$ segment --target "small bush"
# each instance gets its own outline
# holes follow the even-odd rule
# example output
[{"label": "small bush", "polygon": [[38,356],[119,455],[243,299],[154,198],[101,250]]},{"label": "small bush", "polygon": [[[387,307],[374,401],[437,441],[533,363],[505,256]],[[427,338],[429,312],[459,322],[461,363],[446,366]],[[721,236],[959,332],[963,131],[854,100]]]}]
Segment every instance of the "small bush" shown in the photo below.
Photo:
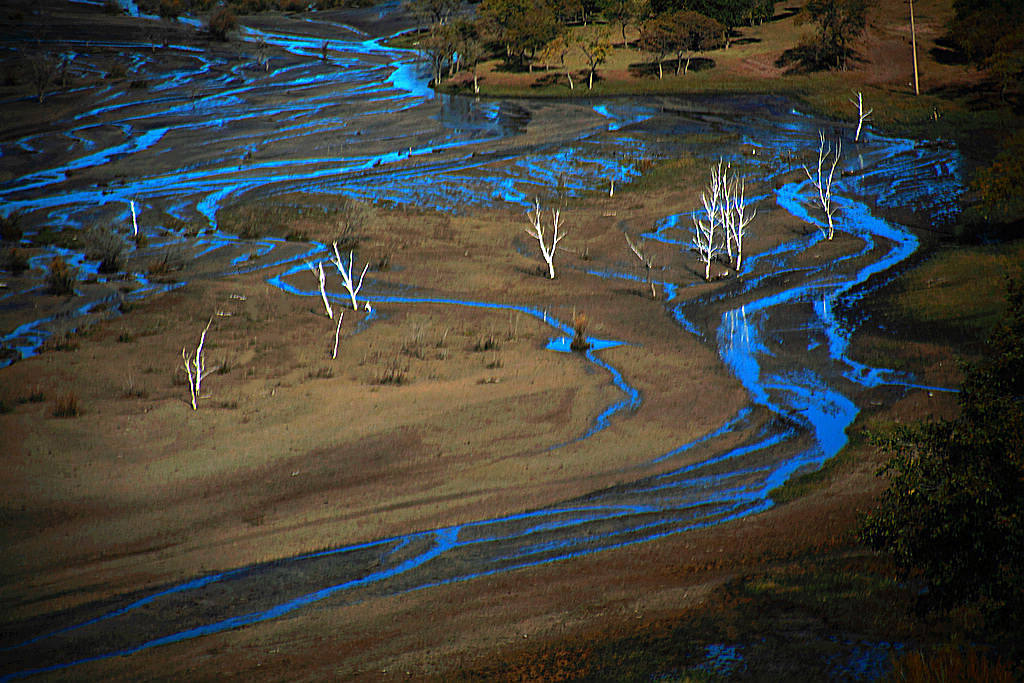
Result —
[{"label": "small bush", "polygon": [[489,334],[485,337],[480,337],[472,349],[477,352],[482,352],[496,350],[500,350],[502,344],[491,334]]},{"label": "small bush", "polygon": [[134,379],[131,375],[129,375],[124,386],[123,395],[126,398],[146,398],[149,394],[144,387],[135,384]]},{"label": "small bush", "polygon": [[20,224],[21,217],[19,213],[15,211],[0,217],[0,237],[3,241],[16,242],[20,241],[23,236],[23,230]]},{"label": "small bush", "polygon": [[575,330],[574,337],[569,346],[573,352],[584,353],[592,347],[586,337],[586,330],[588,322],[587,318],[585,314],[573,314],[573,326]]},{"label": "small bush", "polygon": [[117,340],[120,343],[129,343],[135,341],[135,336],[131,332],[127,330],[122,330],[119,334]]},{"label": "small bush", "polygon": [[75,294],[74,287],[77,279],[73,269],[64,260],[61,256],[56,256],[50,263],[46,279],[47,285],[47,291],[52,294],[60,296],[71,295]]},{"label": "small bush", "polygon": [[170,19],[175,19],[181,15],[184,10],[181,0],[160,0],[158,8],[158,13],[161,18]]},{"label": "small bush", "polygon": [[120,272],[123,268],[126,244],[123,238],[108,226],[93,225],[87,232],[85,236],[85,249],[86,255],[89,259],[99,261],[98,272],[106,274]]},{"label": "small bush", "polygon": [[54,417],[65,418],[75,417],[80,416],[81,412],[77,395],[72,391],[68,391],[57,398],[53,412]]},{"label": "small bush", "polygon": [[896,683],[929,683],[945,681],[984,681],[988,683],[1010,683],[1016,680],[1011,668],[1002,662],[992,662],[973,648],[965,651],[955,648],[949,648],[932,653],[911,652],[894,659],[892,673],[886,680]]},{"label": "small bush", "polygon": [[212,38],[222,41],[227,41],[230,32],[236,28],[237,24],[237,19],[234,13],[230,9],[222,7],[215,12],[210,19],[208,24],[207,29]]},{"label": "small bush", "polygon": [[19,399],[19,403],[42,403],[45,399],[45,395],[41,388],[37,386],[32,389],[29,394]]},{"label": "small bush", "polygon": [[383,385],[401,385],[405,384],[409,381],[408,372],[408,365],[402,365],[398,358],[394,358],[377,378],[377,383]]},{"label": "small bush", "polygon": [[4,259],[4,268],[13,274],[17,275],[22,273],[29,268],[28,256],[21,250],[17,249],[10,249],[7,253]]}]

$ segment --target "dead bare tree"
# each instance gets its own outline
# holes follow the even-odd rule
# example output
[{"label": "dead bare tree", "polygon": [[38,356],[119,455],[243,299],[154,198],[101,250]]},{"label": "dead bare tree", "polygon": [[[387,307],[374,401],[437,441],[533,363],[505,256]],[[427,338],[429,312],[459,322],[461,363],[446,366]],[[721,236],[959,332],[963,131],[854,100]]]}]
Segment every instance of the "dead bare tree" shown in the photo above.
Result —
[{"label": "dead bare tree", "polygon": [[735,270],[739,271],[742,264],[744,238],[749,224],[756,216],[756,208],[748,214],[745,199],[745,184],[742,178],[734,178],[726,188],[725,199],[726,203],[725,218],[725,228],[727,245],[731,243],[735,248],[736,253],[735,260]]},{"label": "dead bare tree", "polygon": [[873,108],[865,111],[864,106],[862,92],[860,91],[855,91],[856,99],[849,99],[849,102],[857,108],[858,114],[858,123],[854,141],[855,143],[859,141],[859,136],[861,133],[863,125],[870,117],[873,112]]},{"label": "dead bare tree", "polygon": [[705,280],[710,281],[711,277],[710,270],[711,264],[722,249],[722,242],[721,237],[722,229],[721,216],[713,204],[711,199],[707,193],[702,193],[701,197],[705,210],[706,219],[702,219],[695,213],[693,217],[694,231],[692,245],[697,251],[701,262],[705,264]]},{"label": "dead bare tree", "polygon": [[342,278],[344,286],[349,293],[353,310],[358,310],[358,305],[357,296],[362,286],[364,277],[369,266],[368,262],[365,264],[357,284],[352,276],[354,267],[354,257],[351,250],[347,267],[339,253],[337,242],[333,242],[334,255],[332,261],[338,270]]},{"label": "dead bare tree", "polygon": [[325,286],[325,274],[322,261],[318,261],[315,266],[311,263],[307,263],[308,268],[318,277],[319,287],[319,291],[328,316],[332,321],[334,317],[333,311],[326,293]]},{"label": "dead bare tree", "polygon": [[827,229],[820,229],[829,241],[834,238],[834,215],[836,208],[832,201],[832,187],[836,168],[840,160],[841,152],[841,142],[837,141],[835,147],[826,143],[824,132],[819,131],[819,137],[820,141],[815,172],[813,173],[805,164],[804,169],[807,176],[818,193],[818,203],[821,207],[827,220]]},{"label": "dead bare tree", "polygon": [[646,241],[642,238],[635,244],[630,238],[627,232],[623,234],[630,250],[643,265],[645,268],[645,282],[649,285],[651,293],[652,299],[657,299],[657,294],[656,287],[652,277],[652,273],[654,265],[653,255],[646,249]]},{"label": "dead bare tree", "polygon": [[[340,337],[340,329],[343,319],[344,311],[339,311],[339,315],[337,323],[333,349],[332,352],[332,359],[336,359]],[[369,306],[368,301],[366,306]]]},{"label": "dead bare tree", "polygon": [[562,224],[559,209],[551,209],[552,223],[552,233],[549,246],[543,223],[543,217],[539,199],[535,199],[534,209],[527,214],[532,226],[524,231],[538,241],[542,255],[548,268],[548,275],[550,279],[555,279],[555,271],[553,262],[558,243],[564,238],[565,233],[561,231]]},{"label": "dead bare tree", "polygon": [[211,317],[202,333],[197,347],[194,353],[187,351],[187,347],[183,347],[182,355],[189,385],[191,397],[191,406],[193,410],[197,410],[202,382],[214,369],[207,370],[205,363],[204,343],[206,335],[212,323],[213,317]]}]

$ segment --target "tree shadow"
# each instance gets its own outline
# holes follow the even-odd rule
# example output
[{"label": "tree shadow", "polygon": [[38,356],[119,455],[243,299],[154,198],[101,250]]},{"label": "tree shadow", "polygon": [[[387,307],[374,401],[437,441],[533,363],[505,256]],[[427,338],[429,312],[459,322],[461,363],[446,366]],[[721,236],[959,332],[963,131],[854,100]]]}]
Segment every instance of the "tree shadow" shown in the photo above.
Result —
[{"label": "tree shadow", "polygon": [[[653,77],[657,79],[659,72],[657,61],[628,64],[627,68],[631,76],[637,78]],[[690,62],[687,72],[705,71],[714,68],[716,64],[715,60],[707,57],[693,57]],[[665,77],[676,76],[676,58],[661,61],[661,66]],[[680,67],[678,76],[682,77],[686,75]]]},{"label": "tree shadow", "polygon": [[778,21],[792,17],[799,13],[800,7],[789,6],[791,7],[786,7],[779,13],[773,15],[771,21]]},{"label": "tree shadow", "polygon": [[939,64],[946,65],[962,66],[967,65],[969,61],[965,53],[964,54],[950,37],[946,36],[935,40],[935,46],[929,52],[930,56]]},{"label": "tree shadow", "polygon": [[[562,85],[568,89],[569,85],[564,71],[554,71],[545,73],[528,86],[534,89],[558,85]],[[586,72],[571,72],[573,83],[575,87],[579,87],[581,80],[586,78]]]}]

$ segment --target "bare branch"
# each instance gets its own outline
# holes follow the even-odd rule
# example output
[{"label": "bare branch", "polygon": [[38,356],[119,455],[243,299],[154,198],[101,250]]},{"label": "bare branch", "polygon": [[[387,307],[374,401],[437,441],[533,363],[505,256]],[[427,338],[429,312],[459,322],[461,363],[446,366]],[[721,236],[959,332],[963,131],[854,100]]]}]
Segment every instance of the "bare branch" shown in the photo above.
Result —
[{"label": "bare branch", "polygon": [[325,274],[322,261],[318,261],[315,266],[311,263],[307,263],[308,268],[316,275],[318,276],[320,294],[327,313],[328,317],[333,320],[333,311],[325,290]]},{"label": "bare branch", "polygon": [[192,410],[197,410],[201,389],[202,380],[214,370],[207,370],[205,364],[205,356],[203,348],[206,335],[213,321],[212,315],[201,335],[200,340],[194,354],[189,352],[183,346],[182,355],[188,379],[190,389]]},{"label": "bare branch", "polygon": [[552,223],[552,233],[549,246],[543,223],[539,199],[535,199],[534,209],[527,213],[530,221],[530,228],[525,229],[525,232],[538,241],[541,252],[548,269],[548,275],[550,279],[555,279],[555,272],[553,261],[558,244],[564,237],[566,233],[562,230],[562,222],[559,209],[551,209]]},{"label": "bare branch", "polygon": [[834,221],[833,217],[836,209],[832,202],[832,188],[835,170],[841,158],[841,142],[837,140],[834,150],[830,144],[826,145],[824,131],[819,131],[819,137],[820,141],[816,169],[813,174],[807,166],[803,167],[808,178],[818,192],[818,203],[821,207],[827,219],[827,229],[822,229],[822,233],[830,241],[834,236]]},{"label": "bare branch", "polygon": [[856,107],[858,111],[858,122],[854,142],[858,142],[864,122],[870,119],[873,109],[864,110],[863,96],[861,91],[855,91],[856,99],[849,99],[848,101]]},{"label": "bare branch", "polygon": [[348,265],[346,266],[339,253],[337,242],[333,243],[334,256],[332,260],[342,277],[344,286],[349,293],[353,310],[358,310],[358,305],[357,296],[362,286],[364,277],[368,269],[369,263],[365,264],[357,284],[354,284],[354,280],[352,276],[354,265],[354,256],[351,250]]}]

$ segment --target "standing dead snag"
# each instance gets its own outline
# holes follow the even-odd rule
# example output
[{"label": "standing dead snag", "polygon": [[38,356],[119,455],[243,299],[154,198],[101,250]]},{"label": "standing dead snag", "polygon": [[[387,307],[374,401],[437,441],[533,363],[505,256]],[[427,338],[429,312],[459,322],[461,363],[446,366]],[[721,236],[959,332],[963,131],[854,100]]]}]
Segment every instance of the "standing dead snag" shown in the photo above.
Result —
[{"label": "standing dead snag", "polygon": [[183,346],[182,355],[190,389],[192,410],[197,410],[197,402],[200,395],[202,380],[214,370],[207,370],[205,364],[204,344],[206,335],[212,323],[213,317],[211,317],[201,335],[200,340],[194,354],[189,352]]},{"label": "standing dead snag", "polygon": [[858,142],[864,122],[868,120],[873,112],[873,109],[868,109],[865,113],[862,92],[860,91],[855,91],[856,99],[849,99],[848,101],[856,107],[858,111],[858,122],[854,142]]},{"label": "standing dead snag", "polygon": [[697,251],[701,262],[705,264],[705,281],[711,281],[710,270],[711,264],[722,249],[722,244],[720,234],[722,225],[720,221],[721,214],[715,209],[711,199],[706,193],[702,193],[701,198],[705,208],[706,220],[699,218],[695,213],[693,217],[694,227],[694,236],[691,244]]},{"label": "standing dead snag", "polygon": [[325,275],[322,261],[318,261],[315,268],[312,263],[307,263],[308,268],[316,275],[318,276],[320,294],[327,313],[328,317],[333,320],[333,311],[325,290]]},{"label": "standing dead snag", "polygon": [[726,204],[725,211],[725,225],[727,245],[731,243],[735,248],[736,252],[735,261],[735,268],[737,272],[741,269],[743,252],[743,243],[747,227],[756,215],[756,208],[748,214],[746,211],[745,196],[745,187],[743,179],[734,179],[731,184],[726,186],[725,200]]},{"label": "standing dead snag", "polygon": [[[339,311],[339,315],[337,323],[333,349],[331,358],[336,360],[338,348],[340,336],[340,329],[343,319],[344,311]],[[368,302],[366,306],[369,306]]]},{"label": "standing dead snag", "polygon": [[631,240],[628,233],[623,233],[630,250],[645,267],[645,281],[650,287],[652,299],[657,299],[657,293],[652,274],[654,260],[652,255],[646,249],[645,239],[641,238],[636,244]]},{"label": "standing dead snag", "polygon": [[822,228],[822,232],[828,240],[832,240],[834,236],[834,223],[833,218],[836,208],[832,203],[832,187],[835,170],[839,162],[841,154],[841,142],[837,141],[834,150],[830,144],[826,145],[824,132],[819,131],[820,142],[816,170],[813,174],[807,166],[803,167],[808,178],[818,192],[818,203],[821,207],[827,219],[827,230]]},{"label": "standing dead snag", "polygon": [[344,286],[349,293],[353,310],[358,310],[357,295],[361,288],[363,283],[363,279],[368,269],[369,263],[365,264],[361,275],[357,284],[355,284],[352,276],[354,265],[354,260],[353,253],[351,250],[348,265],[346,266],[339,253],[337,242],[332,243],[334,254],[332,261],[337,268],[342,277]]},{"label": "standing dead snag", "polygon": [[552,233],[550,245],[546,244],[547,239],[542,222],[542,212],[540,206],[539,199],[535,199],[534,209],[528,213],[531,224],[530,228],[526,229],[527,234],[537,239],[544,259],[547,265],[549,279],[555,279],[555,272],[553,261],[558,243],[566,235],[561,230],[562,225],[560,217],[560,211],[556,209],[551,209],[552,221]]}]

